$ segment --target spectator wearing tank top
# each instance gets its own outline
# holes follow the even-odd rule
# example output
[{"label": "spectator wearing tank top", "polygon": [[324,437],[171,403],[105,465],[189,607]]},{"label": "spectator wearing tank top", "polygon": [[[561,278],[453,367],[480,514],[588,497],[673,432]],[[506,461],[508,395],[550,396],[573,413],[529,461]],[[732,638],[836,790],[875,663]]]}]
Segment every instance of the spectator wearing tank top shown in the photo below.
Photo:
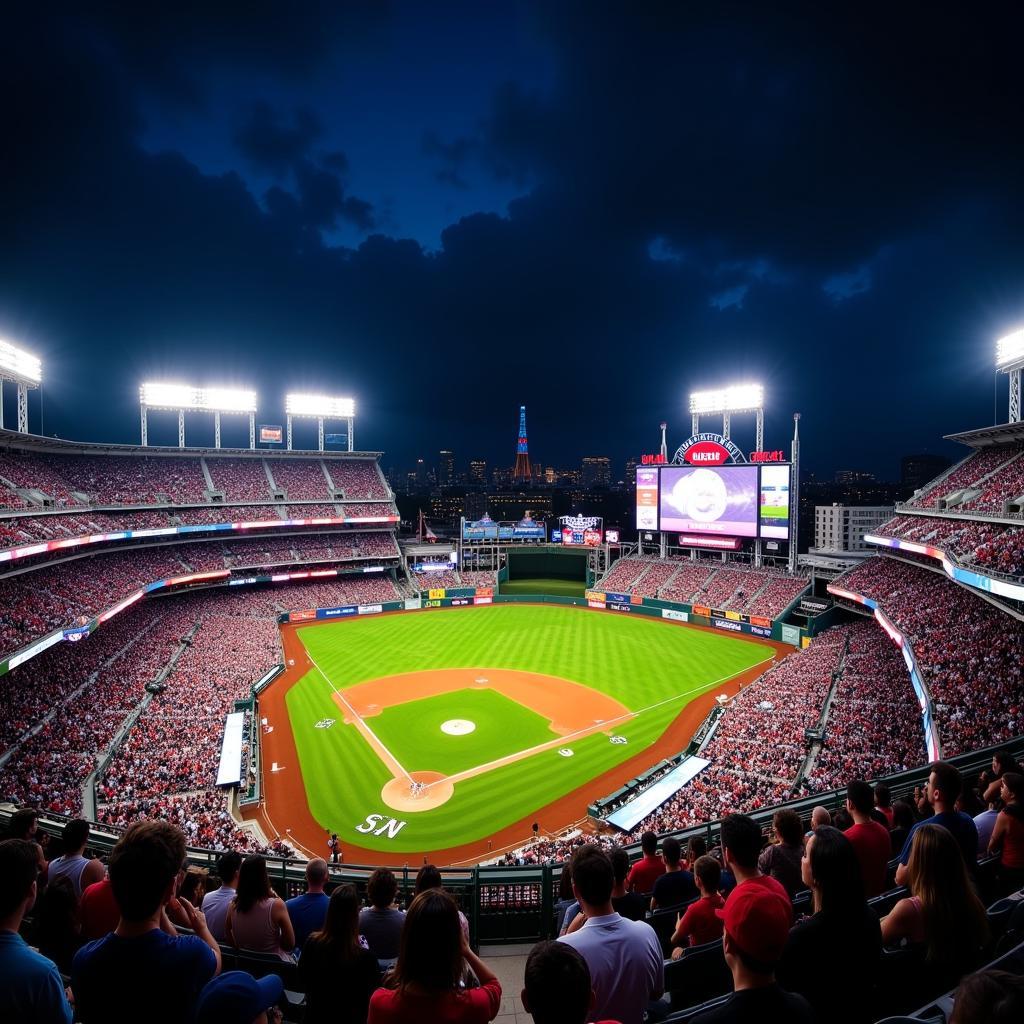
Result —
[{"label": "spectator wearing tank top", "polygon": [[67,878],[74,889],[76,897],[79,901],[85,888],[103,879],[105,874],[104,865],[97,859],[88,859],[83,855],[89,836],[89,823],[81,819],[73,819],[65,825],[62,836],[64,853],[50,861],[47,870],[47,881],[51,882],[60,877]]},{"label": "spectator wearing tank top", "polygon": [[237,893],[229,907],[226,922],[226,934],[229,943],[240,949],[273,954],[286,961],[293,960],[292,950],[295,946],[295,934],[285,903],[271,888],[265,860],[262,856],[250,856],[243,861],[239,875]]}]

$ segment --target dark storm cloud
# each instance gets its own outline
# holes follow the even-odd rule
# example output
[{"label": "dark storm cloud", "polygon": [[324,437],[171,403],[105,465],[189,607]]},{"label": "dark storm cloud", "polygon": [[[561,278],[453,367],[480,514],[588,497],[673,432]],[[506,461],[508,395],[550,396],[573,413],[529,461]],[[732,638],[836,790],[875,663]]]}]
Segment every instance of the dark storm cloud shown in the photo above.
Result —
[{"label": "dark storm cloud", "polygon": [[[937,8],[820,14],[821,8],[621,7],[537,7],[557,68],[551,82],[510,82],[497,91],[476,133],[422,142],[454,184],[486,174],[527,184],[505,215],[478,213],[454,221],[434,254],[413,240],[372,234],[354,248],[326,244],[324,232],[342,224],[372,232],[379,217],[366,201],[347,192],[351,146],[321,133],[313,105],[294,103],[295,83],[313,63],[336,60],[352,39],[322,12],[300,9],[294,26],[256,20],[244,42],[211,15],[186,10],[164,36],[146,19],[19,21],[0,43],[0,87],[19,100],[0,109],[5,151],[0,192],[0,332],[41,351],[47,364],[47,428],[71,436],[130,440],[139,377],[167,373],[257,386],[272,423],[280,394],[289,387],[344,389],[360,397],[359,443],[389,450],[398,463],[443,447],[508,462],[519,402],[528,404],[533,451],[547,464],[605,450],[619,460],[655,445],[658,421],[669,418],[674,440],[686,432],[685,390],[755,375],[769,386],[769,439],[783,443],[792,410],[802,410],[809,465],[864,465],[890,473],[895,455],[991,418],[991,338],[1022,305],[1020,92],[1013,50],[1020,33],[1010,15]],[[281,180],[260,197],[239,173],[203,174],[184,152],[150,154],[140,148],[141,94],[159,81],[200,106],[209,99],[202,70],[256,67],[249,118],[238,130],[240,172],[254,162]],[[374,123],[378,132],[403,131],[401,102]],[[393,69],[399,93],[423,86]],[[274,94],[272,74],[288,77],[290,91]],[[426,40],[443,60],[444,38]]]}]

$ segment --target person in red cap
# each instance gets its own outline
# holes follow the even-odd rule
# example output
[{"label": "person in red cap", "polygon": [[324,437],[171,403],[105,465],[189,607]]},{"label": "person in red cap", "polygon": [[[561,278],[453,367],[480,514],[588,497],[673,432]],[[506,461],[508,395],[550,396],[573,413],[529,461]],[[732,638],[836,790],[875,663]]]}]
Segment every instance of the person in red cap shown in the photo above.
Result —
[{"label": "person in red cap", "polygon": [[774,970],[786,945],[793,917],[791,904],[785,890],[771,878],[764,880],[774,882],[774,886],[742,883],[732,892],[724,908],[715,912],[724,923],[723,944],[725,958],[733,977],[733,993],[724,1003],[693,1018],[691,1024],[763,1024],[770,1021],[784,1021],[788,1024],[812,1024],[814,1019],[809,1005],[803,997],[783,991],[775,981]]}]

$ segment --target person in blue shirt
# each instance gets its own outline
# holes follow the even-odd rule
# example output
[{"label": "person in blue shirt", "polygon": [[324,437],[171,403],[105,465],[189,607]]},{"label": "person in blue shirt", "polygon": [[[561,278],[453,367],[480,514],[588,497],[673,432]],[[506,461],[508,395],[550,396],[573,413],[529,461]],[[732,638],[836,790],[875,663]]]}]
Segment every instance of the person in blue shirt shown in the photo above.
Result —
[{"label": "person in blue shirt", "polygon": [[121,918],[115,931],[81,948],[73,960],[71,978],[77,1013],[83,1024],[101,1024],[144,1020],[149,1024],[177,1024],[191,1018],[200,992],[209,980],[220,972],[220,948],[206,925],[205,916],[184,899],[177,899],[181,912],[196,935],[178,936],[165,911],[185,870],[185,842],[180,828],[159,819],[134,822],[114,848],[107,868]]},{"label": "person in blue shirt", "polygon": [[930,772],[923,796],[926,804],[930,805],[934,814],[918,822],[910,829],[900,855],[895,880],[896,885],[907,885],[908,875],[907,867],[915,833],[923,824],[935,824],[944,827],[952,834],[960,849],[969,873],[973,876],[976,870],[978,846],[977,828],[972,817],[955,809],[956,802],[962,790],[962,776],[958,769],[951,764],[939,761],[930,764]]},{"label": "person in blue shirt", "polygon": [[30,1024],[71,1024],[72,1012],[58,968],[53,962],[31,949],[18,933],[24,915],[33,905],[36,899],[39,862],[39,847],[34,843],[17,839],[0,842],[0,1020]]},{"label": "person in blue shirt", "polygon": [[328,865],[323,858],[314,858],[308,862],[305,871],[307,889],[306,893],[286,901],[286,908],[295,933],[296,953],[300,952],[306,940],[311,933],[322,929],[326,916],[329,900],[323,889],[328,877]]}]

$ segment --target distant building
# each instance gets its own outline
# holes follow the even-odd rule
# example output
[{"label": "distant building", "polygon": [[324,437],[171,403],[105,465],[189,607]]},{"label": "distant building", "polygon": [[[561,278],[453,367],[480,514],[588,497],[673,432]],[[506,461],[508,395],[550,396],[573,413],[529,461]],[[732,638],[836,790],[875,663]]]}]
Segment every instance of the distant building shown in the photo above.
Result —
[{"label": "distant building", "polygon": [[512,476],[517,483],[531,483],[533,475],[528,450],[528,442],[526,424],[526,406],[521,406],[520,411],[515,464]]},{"label": "distant building", "polygon": [[555,485],[558,481],[558,475],[553,467],[549,466],[545,468],[544,475],[544,482],[549,485]]},{"label": "distant building", "polygon": [[610,485],[611,478],[610,459],[604,455],[594,457],[584,457],[582,461],[582,483],[585,488],[606,487]]},{"label": "distant building", "polygon": [[878,549],[864,541],[865,535],[874,531],[894,514],[894,506],[853,506],[835,504],[828,506],[815,506],[815,541],[812,553],[860,554],[866,556]]},{"label": "distant building", "polygon": [[513,469],[506,467],[497,467],[493,470],[492,479],[494,486],[498,489],[507,488],[511,486],[513,477]]},{"label": "distant building", "polygon": [[488,510],[488,496],[482,492],[470,492],[462,499],[464,503],[464,514],[467,520],[473,522],[482,519]]},{"label": "distant building", "polygon": [[951,460],[945,456],[933,454],[906,455],[901,461],[901,483],[911,490],[917,490],[922,488],[933,479],[948,469],[951,464]]},{"label": "distant building", "polygon": [[437,522],[441,522],[450,525],[454,523],[464,514],[465,500],[462,496],[434,495],[430,497],[429,518]]},{"label": "distant building", "polygon": [[835,482],[838,484],[848,484],[871,483],[876,481],[875,475],[869,472],[858,470],[838,470],[835,474]]},{"label": "distant building", "polygon": [[625,481],[628,487],[633,488],[636,483],[636,468],[638,464],[638,459],[632,458],[626,461],[625,470]]},{"label": "distant building", "polygon": [[480,459],[475,459],[470,461],[469,466],[469,479],[472,484],[486,485],[487,481],[487,461]]},{"label": "distant building", "polygon": [[437,482],[439,486],[449,486],[453,484],[455,479],[455,457],[453,452],[449,450],[441,450],[439,453],[437,475]]}]

